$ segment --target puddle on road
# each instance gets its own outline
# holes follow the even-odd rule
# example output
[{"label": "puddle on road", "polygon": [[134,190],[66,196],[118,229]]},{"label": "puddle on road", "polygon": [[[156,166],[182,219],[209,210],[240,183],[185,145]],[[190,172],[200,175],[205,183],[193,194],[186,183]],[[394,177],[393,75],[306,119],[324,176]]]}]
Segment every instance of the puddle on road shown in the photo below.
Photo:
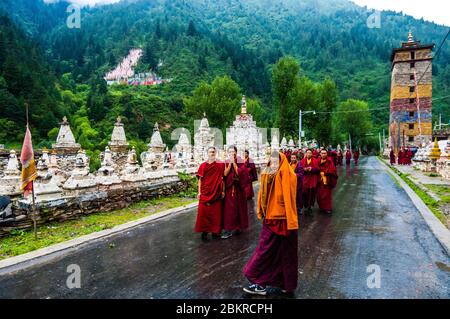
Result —
[{"label": "puddle on road", "polygon": [[447,264],[440,262],[436,262],[437,267],[442,270],[449,272],[450,272],[450,266],[447,265]]}]

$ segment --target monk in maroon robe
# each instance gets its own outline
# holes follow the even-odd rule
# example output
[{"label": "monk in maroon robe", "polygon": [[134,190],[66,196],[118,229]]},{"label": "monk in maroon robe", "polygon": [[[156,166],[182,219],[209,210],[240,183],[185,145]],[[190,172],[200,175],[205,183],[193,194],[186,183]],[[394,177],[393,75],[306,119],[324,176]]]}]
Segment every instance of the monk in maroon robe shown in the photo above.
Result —
[{"label": "monk in maroon robe", "polygon": [[251,284],[243,288],[246,293],[257,295],[265,295],[269,293],[268,287],[277,288],[286,293],[292,293],[297,286],[298,278],[298,218],[295,201],[297,185],[297,178],[283,153],[273,152],[267,167],[262,170],[260,188],[258,195],[257,217],[263,220],[261,233],[258,244],[250,259],[244,267],[243,272]]},{"label": "monk in maroon robe", "polygon": [[346,165],[350,165],[352,156],[352,152],[351,154],[350,150],[347,150],[345,155],[346,161]]},{"label": "monk in maroon robe", "polygon": [[248,185],[249,177],[243,160],[237,156],[237,148],[233,146],[228,149],[229,160],[226,161],[224,174],[225,188],[224,208],[223,219],[223,232],[221,237],[224,239],[231,237],[234,233],[238,233],[248,227],[248,214],[246,193],[245,190]]},{"label": "monk in maroon robe", "polygon": [[250,177],[248,181],[248,184],[246,190],[246,198],[249,200],[253,198],[254,197],[253,182],[258,180],[258,176],[257,172],[256,167],[253,161],[250,159],[248,150],[245,150],[244,155],[245,156],[244,160],[244,164],[247,170],[248,176]]},{"label": "monk in maroon robe", "polygon": [[353,158],[355,163],[355,166],[357,166],[359,161],[360,154],[359,150],[355,150],[353,154]]},{"label": "monk in maroon robe", "polygon": [[395,154],[393,149],[391,147],[390,154],[390,164],[393,165],[396,163],[396,159]]},{"label": "monk in maroon robe", "polygon": [[338,166],[342,166],[343,164],[343,154],[341,150],[339,150],[337,154],[337,164]]},{"label": "monk in maroon robe", "polygon": [[300,214],[302,213],[303,204],[302,201],[302,192],[303,176],[304,174],[302,165],[298,159],[298,157],[295,153],[291,155],[291,160],[290,164],[294,171],[297,177],[296,201],[297,213]]},{"label": "monk in maroon robe", "polygon": [[315,202],[317,189],[317,184],[318,180],[317,179],[319,171],[317,160],[312,156],[312,151],[307,149],[305,157],[301,160],[301,164],[303,168],[304,173],[302,191],[302,195],[303,207],[308,210],[306,211],[311,212]]},{"label": "monk in maroon robe", "polygon": [[214,237],[219,237],[222,229],[222,200],[224,196],[224,185],[223,178],[225,167],[224,163],[218,162],[216,160],[216,150],[213,146],[208,149],[208,160],[200,165],[197,174],[198,180],[198,197],[199,201],[197,218],[194,231],[202,233],[202,239],[207,240],[208,233],[212,233]]},{"label": "monk in maroon robe", "polygon": [[316,159],[319,158],[319,154],[320,155],[317,149],[315,147],[312,151],[312,157]]},{"label": "monk in maroon robe", "polygon": [[398,164],[400,165],[404,165],[404,151],[403,147],[399,150],[398,155]]},{"label": "monk in maroon robe", "polygon": [[336,186],[338,175],[337,177],[337,172],[333,162],[331,158],[327,156],[327,152],[324,150],[322,150],[321,155],[319,162],[319,168],[320,172],[318,185],[317,196],[317,202],[321,212],[331,213],[332,209],[332,189]]},{"label": "monk in maroon robe", "polygon": [[413,153],[409,147],[408,148],[406,152],[406,165],[411,165],[412,163],[412,161]]}]

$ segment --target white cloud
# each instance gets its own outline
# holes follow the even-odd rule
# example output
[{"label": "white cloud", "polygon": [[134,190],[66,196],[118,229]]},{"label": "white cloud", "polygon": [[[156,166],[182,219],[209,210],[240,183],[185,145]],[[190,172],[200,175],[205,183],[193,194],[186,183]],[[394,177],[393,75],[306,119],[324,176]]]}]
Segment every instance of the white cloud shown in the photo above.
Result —
[{"label": "white cloud", "polygon": [[418,19],[422,18],[425,20],[450,26],[450,2],[441,0],[390,0],[351,0],[359,5],[378,10],[390,10],[410,15]]}]

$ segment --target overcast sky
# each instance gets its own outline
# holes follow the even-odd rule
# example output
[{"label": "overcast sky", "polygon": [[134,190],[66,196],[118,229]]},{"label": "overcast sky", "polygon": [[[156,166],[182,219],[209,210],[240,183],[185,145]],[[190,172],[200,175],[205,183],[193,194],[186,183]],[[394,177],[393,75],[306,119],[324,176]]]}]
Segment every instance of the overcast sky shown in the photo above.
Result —
[{"label": "overcast sky", "polygon": [[419,19],[422,18],[429,21],[450,26],[450,1],[446,0],[351,0],[355,3],[362,6],[366,5],[369,8],[380,10],[391,10],[399,12],[401,11],[405,14],[407,14]]}]

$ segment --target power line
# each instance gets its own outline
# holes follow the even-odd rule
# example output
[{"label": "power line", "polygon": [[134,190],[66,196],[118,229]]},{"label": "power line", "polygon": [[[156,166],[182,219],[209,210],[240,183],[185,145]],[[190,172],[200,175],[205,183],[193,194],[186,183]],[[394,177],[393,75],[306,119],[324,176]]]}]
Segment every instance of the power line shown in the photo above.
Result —
[{"label": "power line", "polygon": [[[433,59],[437,59],[444,44],[446,40],[450,34],[450,28],[449,28],[447,33],[441,43],[438,49],[438,50],[434,56]],[[426,73],[429,68],[432,64],[431,60],[430,62],[425,70],[422,75],[417,82],[417,86],[418,85]]]},{"label": "power line", "polygon": [[[367,110],[358,110],[340,111],[317,111],[314,113],[319,114],[327,114],[344,113],[350,113],[365,112],[369,112],[377,110],[384,110],[388,108],[385,106],[383,107],[374,108],[370,108]],[[432,101],[438,100],[450,97],[450,95],[446,95],[448,96],[445,96],[437,98],[433,98]],[[389,107],[390,109],[390,106]]]}]

